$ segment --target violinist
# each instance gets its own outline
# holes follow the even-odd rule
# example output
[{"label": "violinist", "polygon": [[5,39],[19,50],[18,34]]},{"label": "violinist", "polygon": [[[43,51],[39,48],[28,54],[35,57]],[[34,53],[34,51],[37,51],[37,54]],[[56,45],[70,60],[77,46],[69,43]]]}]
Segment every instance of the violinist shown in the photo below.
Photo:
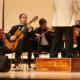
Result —
[{"label": "violinist", "polygon": [[[39,27],[35,29],[35,34],[39,40],[39,45],[38,46],[41,46],[41,49],[38,50],[44,51],[49,51],[50,47],[53,34],[52,30],[47,26],[47,20],[43,18],[42,17],[39,21]],[[38,47],[38,48],[39,48],[40,47]],[[43,49],[44,50],[42,50],[42,49]]]}]

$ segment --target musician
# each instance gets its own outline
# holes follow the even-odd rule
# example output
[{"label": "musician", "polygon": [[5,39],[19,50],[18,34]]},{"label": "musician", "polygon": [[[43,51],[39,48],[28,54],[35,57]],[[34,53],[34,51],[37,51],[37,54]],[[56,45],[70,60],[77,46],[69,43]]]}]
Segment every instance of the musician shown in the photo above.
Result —
[{"label": "musician", "polygon": [[54,37],[55,37],[52,41],[52,47],[50,53],[50,57],[53,58],[54,58],[56,54],[57,46],[58,46],[60,41],[61,41],[63,36],[65,37],[65,44],[64,57],[73,57],[73,51],[72,53],[73,45],[73,29],[71,25],[71,21],[73,14],[73,0],[53,0],[53,7],[54,11],[53,20],[53,25],[55,28],[55,33]]},{"label": "musician", "polygon": [[38,44],[39,42],[38,47],[39,49],[37,50],[44,51],[48,51],[49,52],[52,38],[53,34],[53,33],[47,25],[47,20],[43,18],[42,17],[39,21],[39,27],[35,29],[35,33],[38,39]]},{"label": "musician", "polygon": [[[48,45],[42,45],[42,44],[40,44],[41,43],[41,38],[43,37],[41,35],[42,33],[46,32],[49,28],[47,27],[47,21],[44,18],[42,18],[39,20],[39,25],[41,26],[39,27],[34,30],[34,33],[33,33],[34,35],[33,36],[34,36],[34,39],[31,41],[31,45],[33,45],[32,47],[30,47],[30,49],[33,48],[34,51],[35,62],[36,62],[36,58],[38,58],[39,57],[39,53],[41,51],[41,49],[43,49],[44,51],[49,51],[49,49],[50,48],[49,45],[51,45],[48,43],[48,41],[50,41],[51,38],[51,36],[48,35],[48,33],[45,34],[47,39],[46,40],[48,44]],[[29,64],[31,64],[31,56],[32,56],[32,53],[30,53],[28,55]],[[39,47],[42,46],[42,48],[40,49]],[[36,67],[34,67],[35,69]],[[29,33],[29,34],[31,34]],[[32,66],[30,65],[30,66]],[[48,40],[48,41],[47,41]],[[44,48],[44,49],[43,48]]]},{"label": "musician", "polygon": [[70,27],[61,28],[63,27],[56,27],[55,30],[54,37],[52,41],[52,45],[50,53],[50,57],[52,58],[56,57],[57,52],[59,48],[58,47],[58,46],[62,41],[63,36],[66,37],[65,39],[66,45],[65,43],[65,48],[63,50],[62,56],[63,55],[62,57],[73,57],[73,50],[72,52],[73,48],[73,31],[72,27],[68,28]]},{"label": "musician", "polygon": [[[31,48],[30,48],[30,44],[29,44],[30,42],[29,42],[30,40],[28,40],[30,37],[29,34],[32,36],[33,33],[32,32],[33,31],[32,27],[30,27],[29,26],[28,27],[26,25],[27,24],[27,15],[25,13],[20,14],[19,18],[20,22],[19,25],[14,26],[11,29],[8,33],[6,37],[9,41],[15,41],[16,38],[16,36],[14,36],[14,34],[19,29],[19,30],[22,30],[23,29],[23,27],[26,27],[23,33],[24,34],[24,38],[22,40],[20,40],[15,51],[15,60],[16,60],[16,62],[13,68],[16,68],[16,66],[18,66],[21,61],[21,55],[23,51],[25,51],[25,50],[28,51],[28,54],[31,54],[31,50],[30,50]],[[11,51],[11,50],[8,49],[8,50],[6,46],[4,46],[0,48],[0,52],[3,55],[6,54],[6,52]],[[28,64],[28,67],[31,68],[30,64]],[[31,33],[30,32],[31,32]],[[27,41],[28,41],[28,42]],[[29,60],[28,60],[29,61]],[[28,62],[29,63],[29,62]]]}]

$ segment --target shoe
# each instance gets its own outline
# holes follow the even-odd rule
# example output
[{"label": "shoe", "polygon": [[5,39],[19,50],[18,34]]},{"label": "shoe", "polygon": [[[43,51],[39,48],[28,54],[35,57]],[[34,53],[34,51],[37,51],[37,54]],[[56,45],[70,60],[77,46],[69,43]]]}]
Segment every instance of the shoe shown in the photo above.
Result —
[{"label": "shoe", "polygon": [[31,64],[28,64],[28,68],[31,68]]},{"label": "shoe", "polygon": [[15,71],[23,71],[23,67],[20,63],[15,69]]},{"label": "shoe", "polygon": [[34,69],[32,68],[28,68],[28,71],[34,71]]},{"label": "shoe", "polygon": [[32,68],[35,70],[36,70],[36,67]]},{"label": "shoe", "polygon": [[13,67],[14,68],[18,67],[19,63],[15,63]]}]

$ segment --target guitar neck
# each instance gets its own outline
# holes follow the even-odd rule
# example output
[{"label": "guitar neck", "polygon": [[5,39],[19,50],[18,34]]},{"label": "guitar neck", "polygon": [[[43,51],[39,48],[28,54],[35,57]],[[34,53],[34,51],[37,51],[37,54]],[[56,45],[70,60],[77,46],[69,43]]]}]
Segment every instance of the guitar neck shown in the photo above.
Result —
[{"label": "guitar neck", "polygon": [[36,21],[38,18],[38,16],[35,16],[28,24],[27,22],[27,26],[30,26],[31,23]]},{"label": "guitar neck", "polygon": [[29,27],[32,22],[29,22],[29,24],[28,22],[26,26]]}]

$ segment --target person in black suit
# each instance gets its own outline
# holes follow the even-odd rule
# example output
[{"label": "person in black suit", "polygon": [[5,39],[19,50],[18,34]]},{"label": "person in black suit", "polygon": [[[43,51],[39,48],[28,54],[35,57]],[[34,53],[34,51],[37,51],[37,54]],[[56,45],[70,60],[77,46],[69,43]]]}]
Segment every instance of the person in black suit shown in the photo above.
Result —
[{"label": "person in black suit", "polygon": [[39,40],[38,43],[39,43],[38,48],[38,50],[39,52],[44,51],[49,52],[51,44],[52,38],[54,32],[50,31],[52,30],[47,26],[47,20],[45,18],[41,18],[39,21],[39,27],[35,29],[35,34]]},{"label": "person in black suit", "polygon": [[[12,35],[19,29],[19,30],[23,30],[24,26],[25,28],[23,32],[24,36],[25,37],[21,40],[20,40],[18,44],[16,49],[15,50],[15,62],[16,62],[13,68],[16,68],[18,66],[21,61],[21,56],[22,52],[27,51],[29,56],[29,54],[31,54],[30,40],[30,39],[33,34],[33,29],[28,26],[27,28],[26,24],[27,26],[27,14],[23,13],[19,15],[19,19],[20,21],[19,25],[13,26],[9,32],[7,33],[6,38],[10,41],[14,41],[15,40],[17,36]],[[4,45],[0,47],[0,55],[4,55],[9,52],[10,52],[12,51],[8,49],[5,45],[4,43]],[[31,68],[30,63],[28,58],[28,67]]]}]

